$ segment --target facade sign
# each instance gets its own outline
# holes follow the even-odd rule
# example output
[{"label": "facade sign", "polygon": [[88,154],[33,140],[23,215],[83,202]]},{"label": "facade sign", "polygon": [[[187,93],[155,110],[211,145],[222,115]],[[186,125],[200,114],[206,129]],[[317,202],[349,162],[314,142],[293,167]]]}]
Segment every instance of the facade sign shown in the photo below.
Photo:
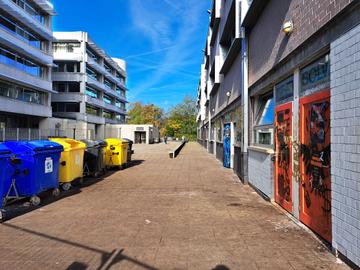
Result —
[{"label": "facade sign", "polygon": [[281,82],[275,86],[275,92],[276,104],[284,103],[290,101],[292,101],[293,97],[293,93],[294,85],[293,76],[292,76],[287,79]]},{"label": "facade sign", "polygon": [[136,131],[144,131],[144,127],[136,127]]},{"label": "facade sign", "polygon": [[329,55],[325,55],[316,61],[301,70],[301,94],[304,95],[308,92],[314,92],[326,88],[330,87],[330,66]]}]

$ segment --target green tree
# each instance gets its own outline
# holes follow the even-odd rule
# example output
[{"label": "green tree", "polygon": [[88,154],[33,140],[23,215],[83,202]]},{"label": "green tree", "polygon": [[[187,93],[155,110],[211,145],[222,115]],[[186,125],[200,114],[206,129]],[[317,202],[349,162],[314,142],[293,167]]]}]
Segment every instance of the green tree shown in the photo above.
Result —
[{"label": "green tree", "polygon": [[131,103],[128,113],[128,124],[151,124],[157,127],[161,127],[161,126],[163,122],[164,114],[163,110],[159,107],[153,104],[150,104],[144,105],[140,102],[136,102],[132,104]]},{"label": "green tree", "polygon": [[190,140],[196,140],[197,128],[196,118],[197,112],[196,107],[196,103],[194,99],[188,96],[186,96],[181,103],[178,104],[170,110],[167,116],[165,127],[165,131],[168,136],[173,136],[179,138],[183,136]]}]

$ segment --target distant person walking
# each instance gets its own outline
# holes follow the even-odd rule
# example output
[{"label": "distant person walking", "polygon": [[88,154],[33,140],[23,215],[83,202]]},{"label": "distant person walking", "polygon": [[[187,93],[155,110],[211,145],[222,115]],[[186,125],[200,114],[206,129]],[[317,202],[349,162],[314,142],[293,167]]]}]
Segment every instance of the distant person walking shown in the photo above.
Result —
[{"label": "distant person walking", "polygon": [[164,143],[167,144],[167,136],[165,134],[164,139]]},{"label": "distant person walking", "polygon": [[182,138],[182,142],[185,142],[185,136],[183,134]]}]

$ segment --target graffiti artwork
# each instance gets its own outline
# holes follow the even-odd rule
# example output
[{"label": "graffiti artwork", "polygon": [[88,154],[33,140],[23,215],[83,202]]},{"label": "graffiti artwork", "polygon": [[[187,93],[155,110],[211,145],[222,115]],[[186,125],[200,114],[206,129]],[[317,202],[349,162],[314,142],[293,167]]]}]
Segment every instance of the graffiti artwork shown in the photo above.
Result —
[{"label": "graffiti artwork", "polygon": [[300,168],[301,178],[301,189],[300,200],[301,208],[300,219],[311,228],[327,240],[331,242],[331,190],[330,167],[330,108],[329,91],[325,91],[305,97],[301,101],[300,117],[301,127],[300,131],[301,153],[301,164]]},{"label": "graffiti artwork", "polygon": [[230,157],[231,153],[230,149],[231,145],[231,129],[230,124],[225,124],[224,126],[224,130],[223,147],[224,151],[223,162],[223,166],[227,168],[230,168]]},{"label": "graffiti artwork", "polygon": [[292,133],[292,103],[289,103],[276,107],[275,112],[275,145],[276,153],[275,176],[275,201],[285,209],[290,212],[292,211],[292,151],[291,147]]}]

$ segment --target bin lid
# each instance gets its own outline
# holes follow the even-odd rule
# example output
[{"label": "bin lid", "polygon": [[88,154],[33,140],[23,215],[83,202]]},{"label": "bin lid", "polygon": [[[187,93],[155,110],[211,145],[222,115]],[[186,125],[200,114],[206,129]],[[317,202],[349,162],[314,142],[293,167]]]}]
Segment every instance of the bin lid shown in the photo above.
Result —
[{"label": "bin lid", "polygon": [[63,151],[63,146],[57,143],[45,140],[40,140],[34,141],[36,140],[32,141],[24,141],[14,142],[16,141],[9,142],[5,142],[6,146],[7,146],[14,151],[12,152],[23,153],[29,150],[36,152],[46,151],[51,150],[61,152]]},{"label": "bin lid", "polygon": [[93,148],[98,147],[100,146],[98,142],[99,141],[87,140],[80,140],[84,143],[85,143],[87,148]]},{"label": "bin lid", "polygon": [[49,140],[57,143],[62,145],[64,147],[64,151],[77,150],[81,149],[85,149],[86,148],[86,144],[80,141],[75,140],[67,138],[49,138]]},{"label": "bin lid", "polygon": [[108,145],[119,145],[128,144],[128,141],[122,140],[123,139],[112,138],[108,138],[104,140],[106,141]]},{"label": "bin lid", "polygon": [[106,147],[107,146],[107,142],[103,140],[99,140],[97,141],[100,147]]},{"label": "bin lid", "polygon": [[11,154],[11,150],[7,147],[6,146],[5,144],[1,143],[0,144],[0,155],[7,155]]},{"label": "bin lid", "polygon": [[57,150],[62,152],[64,150],[63,146],[55,142],[50,141],[46,140],[40,140],[36,141],[28,141],[23,143],[34,151],[39,152],[37,151],[50,150]]}]

